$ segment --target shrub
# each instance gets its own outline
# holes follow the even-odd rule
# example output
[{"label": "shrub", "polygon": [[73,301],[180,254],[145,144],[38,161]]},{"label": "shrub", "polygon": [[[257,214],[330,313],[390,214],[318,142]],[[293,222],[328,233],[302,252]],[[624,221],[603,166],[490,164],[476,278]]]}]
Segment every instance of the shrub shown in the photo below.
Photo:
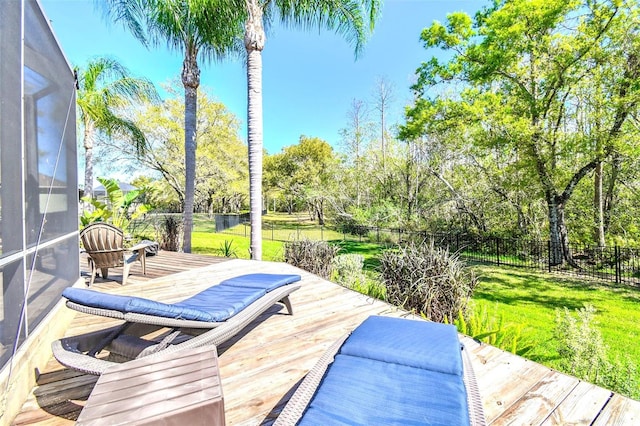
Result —
[{"label": "shrub", "polygon": [[349,288],[353,288],[358,282],[364,282],[365,278],[366,278],[363,272],[364,260],[364,256],[357,254],[343,254],[335,257],[332,261],[332,265],[333,271],[331,275],[332,280]]},{"label": "shrub", "polygon": [[640,398],[640,392],[636,378],[636,365],[628,358],[617,358],[612,361],[607,358],[607,348],[603,341],[601,333],[594,325],[595,308],[589,304],[577,311],[577,319],[565,306],[564,311],[556,310],[556,324],[554,332],[558,343],[558,352],[561,357],[560,369],[581,379],[588,381],[634,398]]},{"label": "shrub", "polygon": [[120,188],[118,181],[114,179],[97,177],[98,181],[104,186],[108,200],[105,202],[89,197],[83,197],[82,201],[91,205],[92,209],[88,210],[84,210],[80,220],[82,225],[86,226],[94,222],[107,222],[127,232],[130,222],[146,214],[149,210],[149,206],[145,204],[133,203],[144,194],[144,190],[140,189],[131,190],[125,194]]},{"label": "shrub", "polygon": [[364,256],[357,254],[346,254],[335,257],[332,262],[332,270],[331,277],[332,281],[336,282],[350,289],[377,299],[386,300],[386,289],[378,280],[367,277],[363,270],[364,264]]},{"label": "shrub", "polygon": [[477,278],[474,273],[463,265],[456,255],[452,255],[445,249],[435,248],[432,242],[428,244],[424,242],[420,244],[411,243],[405,246],[399,246],[395,249],[384,251],[380,259],[381,278],[386,288],[388,302],[420,314],[430,321],[442,322],[447,318],[456,320],[459,312],[463,312],[478,282]]},{"label": "shrub", "polygon": [[159,241],[161,249],[169,251],[179,251],[182,232],[182,224],[179,216],[166,215],[156,227],[157,239]]},{"label": "shrub", "polygon": [[382,283],[375,279],[370,278],[365,276],[363,281],[358,281],[353,285],[352,290],[353,290],[371,297],[382,300],[386,300],[386,289]]},{"label": "shrub", "polygon": [[391,232],[384,230],[377,230],[371,231],[368,235],[369,241],[374,241],[378,243],[387,245],[394,244],[398,243],[398,237]]},{"label": "shrub", "polygon": [[334,217],[334,225],[337,232],[359,236],[366,236],[368,232],[368,227],[360,220],[354,216],[350,214],[339,214]]},{"label": "shrub", "polygon": [[606,350],[600,331],[592,326],[595,309],[591,304],[577,310],[577,318],[572,315],[565,306],[564,311],[556,310],[556,325],[554,333],[558,343],[558,352],[562,359],[561,366],[564,370],[575,376],[595,383],[606,362]]},{"label": "shrub", "polygon": [[330,244],[324,241],[299,240],[284,243],[284,258],[285,262],[310,272],[326,279],[330,279],[332,261],[339,250],[339,247]]}]

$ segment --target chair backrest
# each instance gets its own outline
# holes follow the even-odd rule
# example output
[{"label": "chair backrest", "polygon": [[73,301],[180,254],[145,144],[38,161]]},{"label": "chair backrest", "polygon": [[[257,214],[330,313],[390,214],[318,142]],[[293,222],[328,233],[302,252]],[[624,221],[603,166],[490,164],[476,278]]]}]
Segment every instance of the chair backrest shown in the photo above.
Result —
[{"label": "chair backrest", "polygon": [[124,260],[123,254],[125,250],[123,245],[124,237],[122,230],[112,225],[106,223],[96,222],[85,227],[80,234],[83,246],[87,253],[95,263],[96,268],[106,268],[123,266]]}]

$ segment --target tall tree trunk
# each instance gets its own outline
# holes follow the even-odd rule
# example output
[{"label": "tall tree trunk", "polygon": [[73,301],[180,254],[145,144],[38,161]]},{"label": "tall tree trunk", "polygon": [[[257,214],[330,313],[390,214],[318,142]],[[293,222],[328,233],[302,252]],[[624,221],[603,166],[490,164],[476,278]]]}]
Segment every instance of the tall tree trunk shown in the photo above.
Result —
[{"label": "tall tree trunk", "polygon": [[183,62],[182,76],[182,80],[185,90],[185,197],[183,219],[183,250],[186,254],[191,252],[191,237],[193,222],[193,218],[195,191],[196,161],[196,154],[197,144],[196,140],[197,126],[197,92],[200,82],[200,73],[197,62],[197,47],[191,45],[187,45],[185,53],[185,58]]},{"label": "tall tree trunk", "polygon": [[611,170],[607,187],[606,194],[604,195],[603,206],[603,225],[605,232],[609,228],[611,221],[611,215],[616,197],[617,189],[616,182],[617,184],[618,177],[622,164],[622,158],[620,154],[616,152],[612,153],[611,166]]},{"label": "tall tree trunk", "polygon": [[566,227],[564,223],[564,206],[558,203],[557,197],[547,191],[548,218],[549,224],[549,239],[550,243],[549,252],[549,264],[552,266],[562,265],[564,258],[562,231],[564,229],[566,235]]},{"label": "tall tree trunk", "polygon": [[247,0],[248,17],[245,29],[245,45],[247,52],[248,115],[248,147],[249,167],[250,217],[251,228],[250,243],[251,259],[262,260],[262,167],[263,133],[262,88],[262,59],[261,54],[266,39],[263,26],[263,11],[259,0]]},{"label": "tall tree trunk", "polygon": [[594,238],[599,248],[605,246],[604,219],[604,211],[603,188],[603,165],[602,161],[598,161],[595,168],[594,173]]},{"label": "tall tree trunk", "polygon": [[85,152],[85,167],[84,190],[84,196],[93,197],[93,182],[94,178],[93,173],[93,151],[95,135],[95,128],[93,122],[90,120],[85,120],[84,125],[84,132],[83,141]]},{"label": "tall tree trunk", "polygon": [[568,233],[566,226],[564,211],[566,205],[579,182],[589,173],[596,168],[599,158],[594,159],[580,168],[571,178],[564,189],[561,194],[556,191],[545,162],[539,153],[537,144],[540,138],[540,134],[534,134],[528,148],[536,167],[541,185],[544,189],[545,193],[545,198],[548,208],[549,232],[549,239],[551,243],[551,251],[549,261],[551,265],[559,265],[563,263],[563,257],[573,268],[579,268],[572,256],[569,248]]}]

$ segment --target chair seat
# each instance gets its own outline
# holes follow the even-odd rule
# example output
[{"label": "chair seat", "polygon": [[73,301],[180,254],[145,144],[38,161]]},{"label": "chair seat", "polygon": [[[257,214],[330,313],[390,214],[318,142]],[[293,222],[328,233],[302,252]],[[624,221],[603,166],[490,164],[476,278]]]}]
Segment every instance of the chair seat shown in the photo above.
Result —
[{"label": "chair seat", "polygon": [[447,426],[468,424],[466,392],[462,377],[393,363],[339,354],[331,365],[323,382],[299,425],[438,425]]},{"label": "chair seat", "polygon": [[253,274],[249,274],[224,281],[180,302],[169,304],[138,297],[109,294],[92,290],[76,288],[68,288],[63,291],[62,296],[75,303],[91,307],[119,311],[123,313],[135,313],[160,317],[196,321],[215,322],[224,321],[230,318],[270,291],[282,286],[300,280],[300,275]]},{"label": "chair seat", "polygon": [[[103,279],[108,278],[108,268],[123,267],[123,275],[122,284],[125,285],[130,269],[132,263],[136,260],[143,262],[144,258],[140,258],[140,252],[129,256],[124,246],[124,235],[122,230],[112,225],[106,223],[98,222],[87,226],[81,231],[80,236],[85,251],[89,257],[89,264],[91,268],[91,274],[89,286],[93,285],[98,270],[100,270]],[[143,263],[143,273],[146,272]]]},{"label": "chair seat", "polygon": [[462,348],[455,326],[424,321],[378,316],[370,316],[347,337],[337,341],[320,359],[316,365],[307,375],[276,420],[275,425],[433,425],[452,426],[473,424],[480,426],[486,424],[470,361],[462,356]]}]

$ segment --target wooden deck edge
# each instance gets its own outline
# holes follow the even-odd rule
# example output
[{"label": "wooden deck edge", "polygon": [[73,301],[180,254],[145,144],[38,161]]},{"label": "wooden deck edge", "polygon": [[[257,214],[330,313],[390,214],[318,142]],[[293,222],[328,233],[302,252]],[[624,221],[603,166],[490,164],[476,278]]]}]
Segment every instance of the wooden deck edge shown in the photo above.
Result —
[{"label": "wooden deck edge", "polygon": [[[67,309],[62,297],[21,346],[14,356],[4,367],[0,373],[0,385],[2,392],[2,399],[0,403],[0,424],[10,424],[20,412],[24,403],[31,393],[39,374],[45,367],[52,356],[51,344],[53,340],[63,337],[76,315],[75,311]],[[85,286],[84,278],[79,278],[73,286]]]}]

